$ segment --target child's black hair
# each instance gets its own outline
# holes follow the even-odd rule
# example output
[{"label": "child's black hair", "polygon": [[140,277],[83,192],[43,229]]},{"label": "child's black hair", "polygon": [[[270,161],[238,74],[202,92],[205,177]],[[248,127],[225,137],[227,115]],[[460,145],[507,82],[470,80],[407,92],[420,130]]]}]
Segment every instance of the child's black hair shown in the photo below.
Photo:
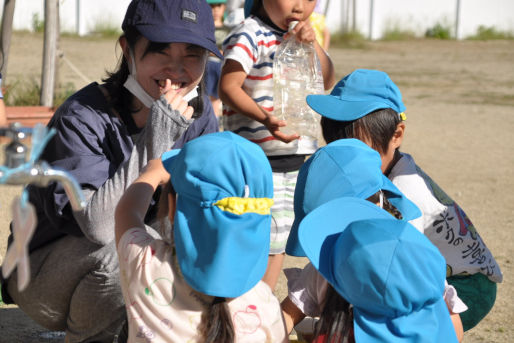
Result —
[{"label": "child's black hair", "polygon": [[[397,219],[403,219],[403,217],[400,211],[387,199],[387,195],[383,192],[383,198],[382,196],[383,201],[382,208]],[[384,191],[379,191],[367,199],[365,199],[375,204],[380,202],[380,193]]]},{"label": "child's black hair", "polygon": [[370,140],[372,148],[381,153],[387,153],[389,143],[392,139],[398,125],[401,121],[400,114],[389,108],[374,111],[354,121],[339,121],[323,117],[321,119],[322,134],[327,144],[339,139],[348,138],[356,138],[362,140]]},{"label": "child's black hair", "polygon": [[318,342],[317,338],[323,336],[323,342],[338,343],[351,343],[349,337],[353,327],[353,313],[349,303],[341,296],[335,290],[329,283],[325,295],[325,304],[321,313],[320,318],[316,326],[313,342]]},{"label": "child's black hair", "polygon": [[215,297],[207,309],[203,311],[200,327],[200,331],[203,337],[203,342],[208,343],[233,343],[235,338],[235,333],[230,313],[225,298],[219,297]]}]

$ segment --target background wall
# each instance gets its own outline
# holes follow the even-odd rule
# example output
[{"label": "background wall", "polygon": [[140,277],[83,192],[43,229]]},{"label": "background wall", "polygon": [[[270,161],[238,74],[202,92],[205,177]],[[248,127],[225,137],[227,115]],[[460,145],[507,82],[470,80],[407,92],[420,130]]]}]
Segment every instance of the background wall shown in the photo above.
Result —
[{"label": "background wall", "polygon": [[[478,26],[494,26],[497,30],[514,32],[514,0],[508,0],[434,0],[428,1],[410,0],[330,0],[327,17],[327,24],[332,32],[340,31],[347,23],[350,29],[353,24],[353,11],[352,4],[355,3],[355,28],[367,37],[374,39],[379,39],[385,30],[396,28],[415,32],[418,36],[423,36],[426,30],[438,23],[454,28],[457,16],[457,3],[460,2],[459,29],[456,37],[461,39],[476,33]],[[131,0],[60,0],[61,30],[85,35],[98,26],[120,27],[126,8]],[[14,29],[19,30],[32,30],[34,14],[38,16],[41,21],[44,17],[44,0],[17,0],[14,18]]]},{"label": "background wall", "polygon": [[482,25],[489,27],[494,26],[497,30],[514,32],[514,1],[510,0],[433,0],[429,1],[411,0],[330,0],[330,7],[327,14],[327,24],[333,32],[337,31],[348,22],[351,29],[353,22],[353,8],[351,4],[355,3],[355,28],[367,37],[374,39],[379,39],[385,30],[396,28],[414,31],[418,36],[423,36],[426,30],[438,23],[448,25],[454,28],[457,15],[457,6],[459,2],[459,29],[456,36],[459,39],[475,34],[478,27]]}]

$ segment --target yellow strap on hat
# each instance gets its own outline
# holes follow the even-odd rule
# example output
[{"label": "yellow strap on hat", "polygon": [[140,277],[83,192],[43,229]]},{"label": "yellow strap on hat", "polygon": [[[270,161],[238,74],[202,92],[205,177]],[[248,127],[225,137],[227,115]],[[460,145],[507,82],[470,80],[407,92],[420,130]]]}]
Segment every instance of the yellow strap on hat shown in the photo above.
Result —
[{"label": "yellow strap on hat", "polygon": [[224,211],[230,212],[234,214],[239,215],[247,213],[255,213],[263,215],[268,215],[271,213],[270,209],[274,202],[273,199],[267,198],[252,198],[232,197],[228,197],[219,200],[213,204]]},{"label": "yellow strap on hat", "polygon": [[408,118],[407,117],[405,112],[401,112],[400,114],[399,112],[399,115],[402,121],[404,121]]}]

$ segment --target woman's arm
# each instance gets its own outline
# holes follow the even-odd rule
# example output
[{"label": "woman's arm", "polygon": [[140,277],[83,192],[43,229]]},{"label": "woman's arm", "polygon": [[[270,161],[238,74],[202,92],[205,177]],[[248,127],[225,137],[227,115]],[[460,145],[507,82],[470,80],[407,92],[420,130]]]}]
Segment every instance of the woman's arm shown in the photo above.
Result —
[{"label": "woman's arm", "polygon": [[129,186],[121,198],[115,210],[115,233],[116,245],[127,230],[136,227],[145,227],[144,219],[154,193],[158,186],[169,181],[170,176],[165,169],[160,159],[150,160],[140,176]]}]

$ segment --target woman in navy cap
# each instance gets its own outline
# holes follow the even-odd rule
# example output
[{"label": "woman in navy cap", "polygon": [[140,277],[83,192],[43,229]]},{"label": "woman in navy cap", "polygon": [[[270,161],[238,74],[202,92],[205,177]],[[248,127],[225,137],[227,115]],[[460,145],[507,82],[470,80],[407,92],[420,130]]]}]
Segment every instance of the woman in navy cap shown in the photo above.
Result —
[{"label": "woman in navy cap", "polygon": [[[40,325],[52,330],[66,331],[66,342],[112,342],[125,320],[125,307],[120,287],[118,262],[114,240],[114,209],[123,192],[137,176],[150,159],[159,158],[162,153],[174,147],[180,147],[187,141],[204,134],[217,131],[217,122],[210,103],[203,91],[202,80],[209,51],[220,56],[215,43],[213,20],[210,7],[205,1],[191,0],[134,0],[129,5],[122,25],[123,33],[118,41],[123,52],[118,69],[108,75],[103,84],[93,83],[75,93],[57,110],[48,125],[58,132],[49,143],[42,157],[53,167],[67,169],[80,184],[88,201],[87,209],[73,213],[61,184],[52,184],[45,188],[30,187],[30,201],[37,209],[38,225],[30,245],[31,283],[22,293],[17,291],[15,273],[4,284],[4,300],[11,300]],[[145,218],[147,226],[153,223],[155,206],[151,206]]]}]

